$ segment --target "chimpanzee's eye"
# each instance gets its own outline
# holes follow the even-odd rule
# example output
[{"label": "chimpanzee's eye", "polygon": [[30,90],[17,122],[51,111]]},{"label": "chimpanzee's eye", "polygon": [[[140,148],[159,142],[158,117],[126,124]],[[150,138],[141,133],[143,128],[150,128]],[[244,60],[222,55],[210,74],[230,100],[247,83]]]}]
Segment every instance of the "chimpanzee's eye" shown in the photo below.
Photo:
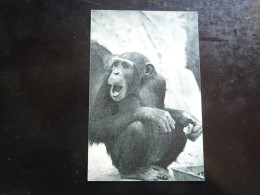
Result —
[{"label": "chimpanzee's eye", "polygon": [[124,68],[129,68],[129,64],[127,62],[123,62],[122,65]]},{"label": "chimpanzee's eye", "polygon": [[113,63],[113,67],[117,67],[119,63],[120,62],[116,61]]}]

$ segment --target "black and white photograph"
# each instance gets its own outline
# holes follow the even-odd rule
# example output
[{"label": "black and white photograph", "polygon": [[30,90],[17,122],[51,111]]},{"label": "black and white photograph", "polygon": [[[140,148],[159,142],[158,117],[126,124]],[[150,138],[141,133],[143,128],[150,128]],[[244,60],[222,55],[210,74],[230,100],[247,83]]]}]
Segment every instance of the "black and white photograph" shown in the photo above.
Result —
[{"label": "black and white photograph", "polygon": [[103,10],[91,10],[91,24],[89,100],[88,151],[88,160],[87,181],[205,181],[204,172],[202,115],[201,100],[200,67],[198,29],[198,13],[194,12]]}]

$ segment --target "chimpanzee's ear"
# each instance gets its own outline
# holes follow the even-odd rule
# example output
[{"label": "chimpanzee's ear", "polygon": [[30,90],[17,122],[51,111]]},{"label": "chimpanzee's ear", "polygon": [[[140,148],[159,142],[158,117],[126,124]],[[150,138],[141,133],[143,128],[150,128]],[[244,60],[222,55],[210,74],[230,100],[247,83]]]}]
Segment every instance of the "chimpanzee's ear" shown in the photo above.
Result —
[{"label": "chimpanzee's ear", "polygon": [[145,65],[144,74],[146,77],[150,77],[155,73],[155,69],[153,64],[151,62],[147,62]]}]

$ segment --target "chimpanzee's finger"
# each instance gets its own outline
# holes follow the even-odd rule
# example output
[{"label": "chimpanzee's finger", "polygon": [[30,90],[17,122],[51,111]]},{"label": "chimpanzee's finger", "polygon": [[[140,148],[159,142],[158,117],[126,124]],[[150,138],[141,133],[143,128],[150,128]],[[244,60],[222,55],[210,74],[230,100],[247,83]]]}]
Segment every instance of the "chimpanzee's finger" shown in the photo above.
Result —
[{"label": "chimpanzee's finger", "polygon": [[172,131],[168,120],[166,120],[165,125],[167,129],[167,132],[171,132]]},{"label": "chimpanzee's finger", "polygon": [[192,129],[192,131],[188,136],[188,138],[192,141],[196,141],[201,134],[202,134],[202,130],[202,126],[200,126],[201,128],[195,129],[197,130]]},{"label": "chimpanzee's finger", "polygon": [[175,124],[176,124],[172,117],[170,115],[167,117],[168,121],[168,122],[171,128],[171,130],[174,130],[175,128]]},{"label": "chimpanzee's finger", "polygon": [[198,133],[202,131],[202,125],[197,125],[193,127],[191,131],[192,134]]},{"label": "chimpanzee's finger", "polygon": [[175,122],[172,118],[168,111],[164,111],[163,115],[167,121],[166,122],[166,126],[168,130],[168,132],[170,132],[175,129],[175,124],[174,126]]},{"label": "chimpanzee's finger", "polygon": [[184,115],[186,117],[187,117],[189,123],[193,125],[194,126],[197,124],[201,123],[200,122],[196,117],[192,115],[185,112]]},{"label": "chimpanzee's finger", "polygon": [[165,125],[166,124],[160,121],[159,124],[158,128],[159,126],[159,132],[162,133],[167,133],[168,130],[167,129]]}]

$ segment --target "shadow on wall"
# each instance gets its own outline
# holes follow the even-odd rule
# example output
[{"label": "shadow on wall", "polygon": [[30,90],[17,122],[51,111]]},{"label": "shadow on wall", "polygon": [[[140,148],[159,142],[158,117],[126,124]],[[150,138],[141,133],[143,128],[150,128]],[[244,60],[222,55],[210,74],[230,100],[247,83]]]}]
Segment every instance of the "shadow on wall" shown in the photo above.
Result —
[{"label": "shadow on wall", "polygon": [[94,41],[91,41],[90,46],[90,82],[89,87],[90,85],[89,92],[89,102],[90,108],[91,108],[93,104],[97,93],[102,83],[104,74],[108,69],[112,56],[111,52],[109,50],[98,43]]}]

